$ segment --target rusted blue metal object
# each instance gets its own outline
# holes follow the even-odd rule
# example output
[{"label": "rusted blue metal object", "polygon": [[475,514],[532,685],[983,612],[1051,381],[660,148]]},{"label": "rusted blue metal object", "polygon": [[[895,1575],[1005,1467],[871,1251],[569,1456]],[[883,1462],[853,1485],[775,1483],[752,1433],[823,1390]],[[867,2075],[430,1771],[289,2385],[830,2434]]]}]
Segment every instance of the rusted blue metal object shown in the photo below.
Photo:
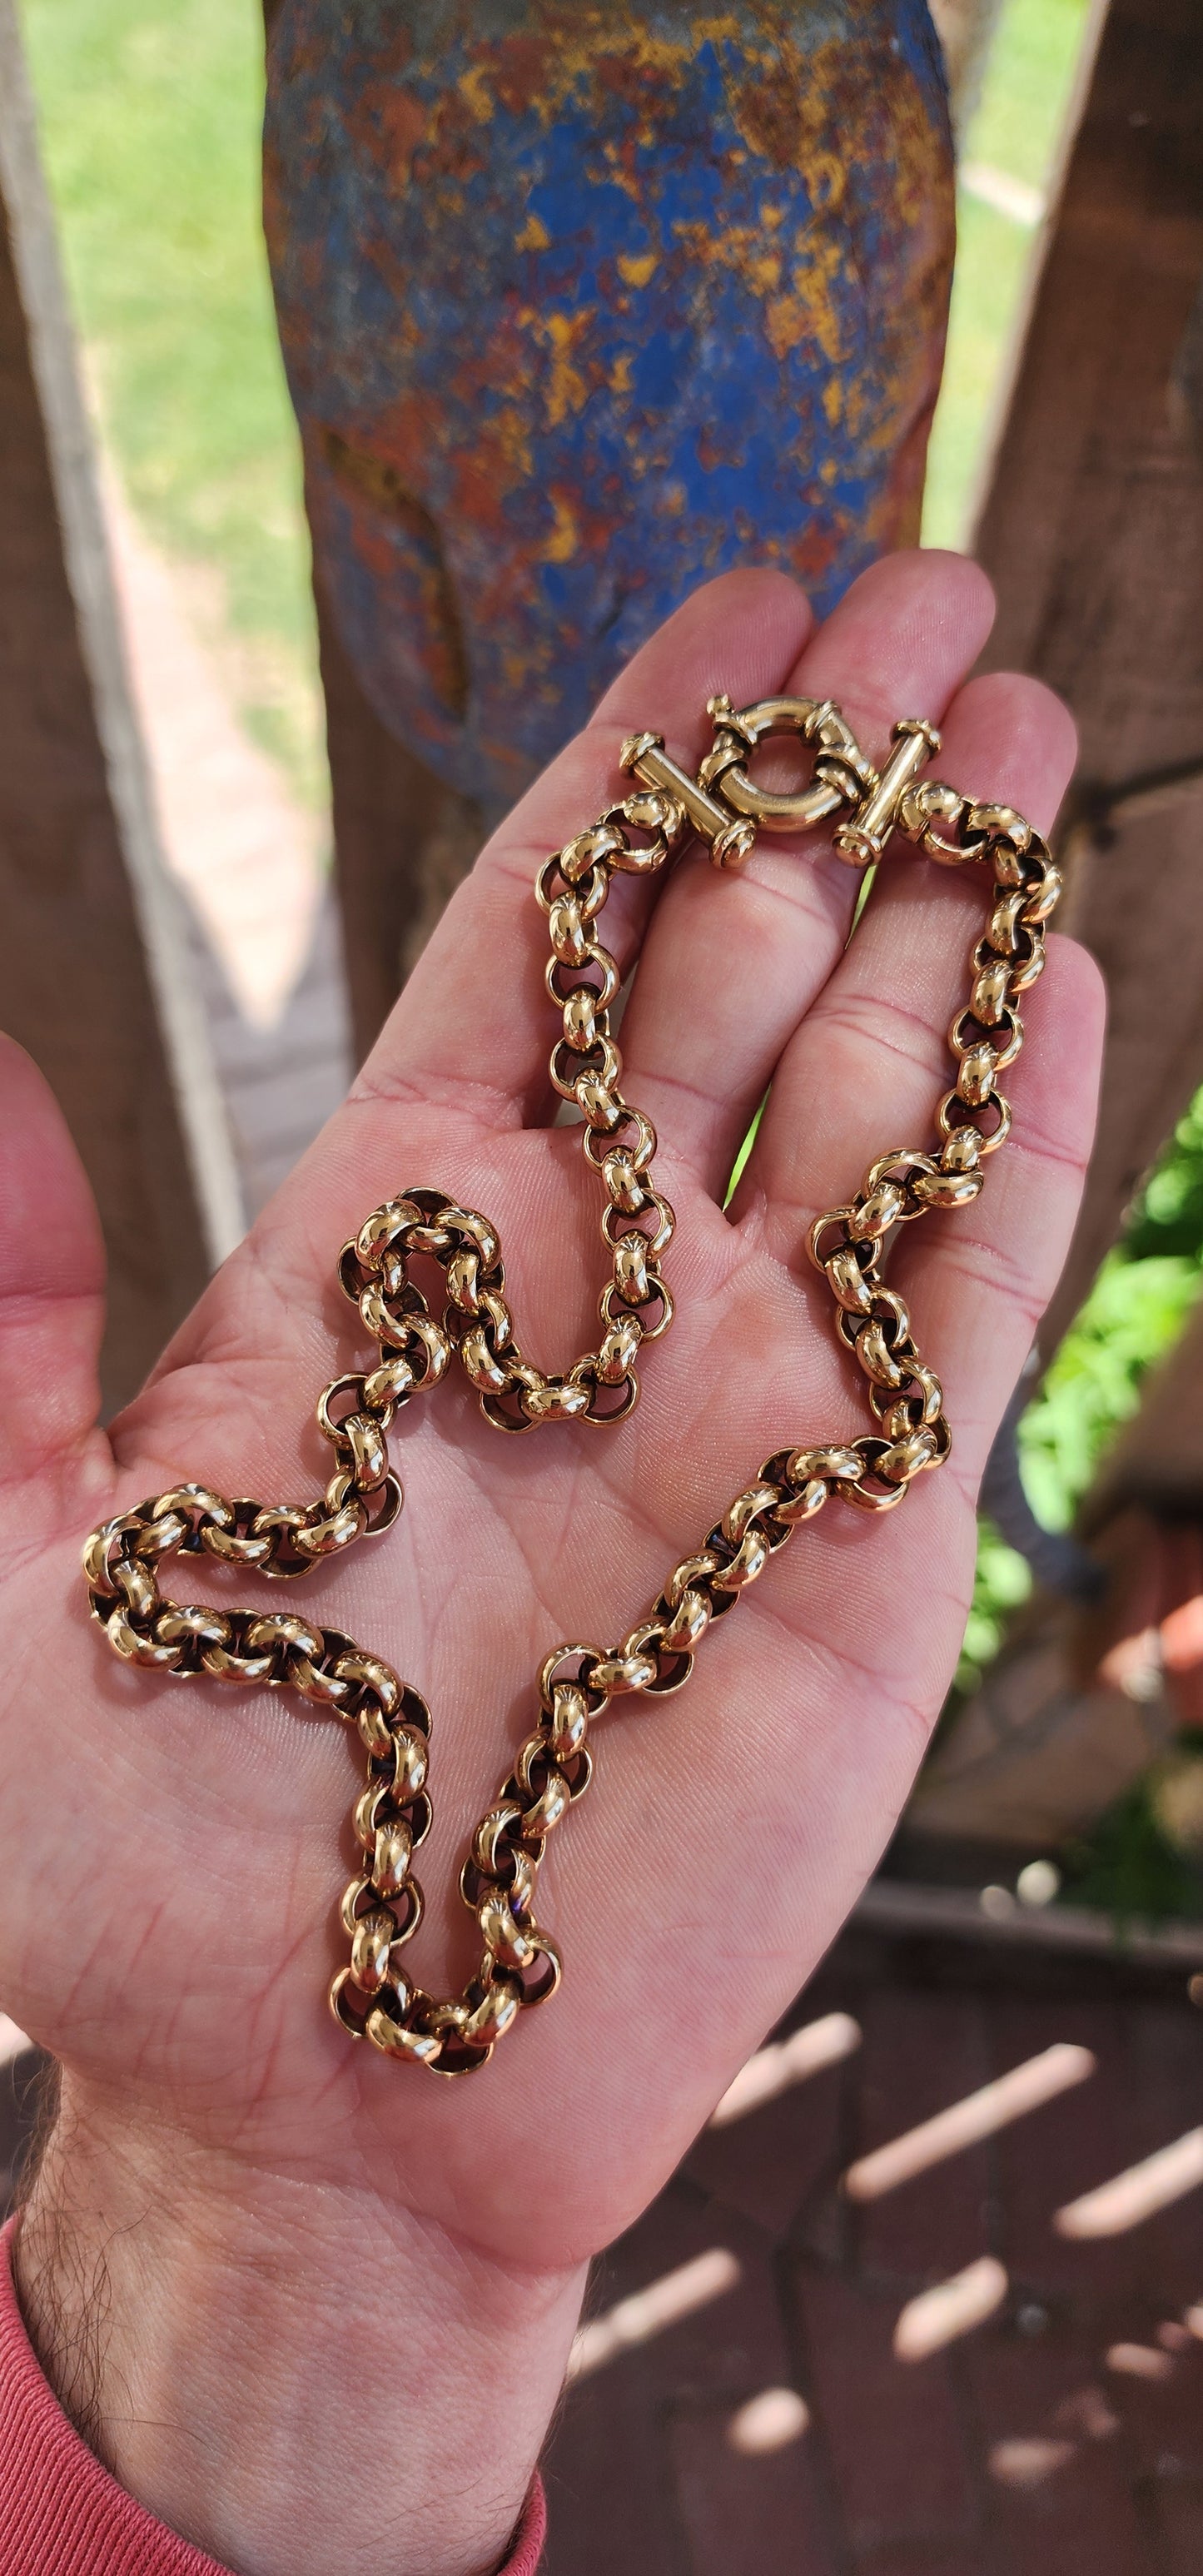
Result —
[{"label": "rusted blue metal object", "polygon": [[952,156],[942,64],[924,0],[735,0],[723,9],[610,0],[282,0],[271,29],[266,132],[266,220],[288,376],[303,433],[318,566],[345,646],[376,711],[442,778],[496,812],[581,723],[620,661],[699,580],[737,563],[778,563],[800,576],[824,610],[874,553],[914,534],[926,436],[941,363],[953,248]]}]

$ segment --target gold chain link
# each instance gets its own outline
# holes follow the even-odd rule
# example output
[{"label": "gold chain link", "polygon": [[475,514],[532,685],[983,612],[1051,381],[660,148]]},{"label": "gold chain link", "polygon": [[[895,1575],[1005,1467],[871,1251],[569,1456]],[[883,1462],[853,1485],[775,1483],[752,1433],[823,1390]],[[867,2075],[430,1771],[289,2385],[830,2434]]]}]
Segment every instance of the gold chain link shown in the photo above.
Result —
[{"label": "gold chain link", "polygon": [[[1043,841],[1012,808],[974,802],[918,773],[939,738],[922,722],[896,726],[894,753],[879,776],[830,702],[771,700],[741,712],[712,699],[715,745],[691,780],[651,734],[631,738],[621,760],[642,784],[547,861],[536,880],[552,943],[546,984],[563,1022],[549,1065],[554,1087],[583,1117],[582,1149],[606,1191],[601,1229],[613,1266],[600,1300],[599,1344],[561,1377],[528,1361],[515,1338],[496,1231],[487,1218],[430,1189],[410,1189],[374,1211],[340,1257],[341,1280],[380,1356],[371,1370],[337,1377],[321,1394],[316,1419],[338,1462],[322,1496],[300,1506],[265,1505],[182,1484],[105,1523],[83,1553],[92,1612],[123,1660],[175,1675],[290,1688],[359,1730],[368,1773],[351,1818],[362,1861],[340,1904],[351,1953],[329,1990],[342,2029],[389,2055],[454,2075],[481,2066],[522,2010],[549,1997],[560,1981],[560,1955],[533,1908],[547,1837],[589,1785],[591,1722],[622,1692],[661,1697],[683,1686],[708,1626],[731,1610],[777,1550],[834,1495],[868,1513],[895,1509],[918,1474],[941,1464],[951,1445],[940,1382],[916,1347],[905,1302],[884,1283],[884,1247],[898,1225],[973,1201],[983,1186],[982,1161],[1007,1138],[1012,1112],[997,1083],[1023,1043],[1016,999],[1037,980],[1060,880]],[[435,1999],[412,1982],[404,1961],[424,1903],[412,1856],[430,1828],[428,1707],[389,1665],[340,1634],[293,1615],[170,1603],[158,1589],[159,1560],[177,1553],[288,1579],[393,1524],[404,1498],[387,1456],[390,1423],[459,1358],[489,1423],[512,1434],[567,1420],[612,1427],[638,1400],[637,1356],[670,1325],[673,1303],[658,1266],[675,1228],[672,1209],[651,1184],[655,1129],[621,1093],[622,1059],[609,1022],[620,970],[596,931],[615,873],[658,871],[697,830],[720,868],[741,865],[761,829],[800,829],[845,810],[834,846],[856,866],[875,858],[896,826],[941,864],[987,863],[994,879],[988,922],[972,953],[971,995],[949,1030],[957,1077],[937,1110],[938,1143],[881,1155],[851,1202],[818,1218],[808,1248],[835,1296],[837,1335],[865,1372],[874,1430],[849,1442],[777,1450],[692,1555],[675,1566],[648,1617],[607,1653],[588,1643],[556,1647],[538,1673],[538,1721],[473,1838],[460,1885],[483,1938],[479,1968],[458,1997]],[[757,789],[745,765],[762,738],[788,732],[815,748],[814,784],[790,797]],[[436,1318],[412,1272],[424,1260],[443,1271],[442,1312]]]}]

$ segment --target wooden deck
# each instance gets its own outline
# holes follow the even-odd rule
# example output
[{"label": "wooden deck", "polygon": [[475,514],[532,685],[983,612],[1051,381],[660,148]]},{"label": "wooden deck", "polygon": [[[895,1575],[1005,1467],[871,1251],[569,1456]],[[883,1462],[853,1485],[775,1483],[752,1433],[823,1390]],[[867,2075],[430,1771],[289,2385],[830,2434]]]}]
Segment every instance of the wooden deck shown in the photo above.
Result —
[{"label": "wooden deck", "polygon": [[344,1096],[351,1069],[351,1045],[338,916],[331,889],[322,900],[304,966],[279,1018],[265,1028],[243,1014],[220,960],[196,912],[187,906],[187,939],[194,977],[210,1032],[218,1080],[229,1119],[247,1219],[253,1219]]},{"label": "wooden deck", "polygon": [[[665,2192],[596,2270],[579,2375],[568,2390],[547,2454],[551,2531],[545,2576],[1197,2576],[1203,2561],[1203,2189],[1182,2187],[1198,2154],[1200,2023],[1180,1977],[856,1932],[846,1933],[791,2018],[797,2027],[830,2021],[826,2066],[702,2136]],[[1009,2125],[857,2205],[840,2186],[851,2162],[980,2091],[992,2078],[1066,2045],[1091,2052],[1095,2070]],[[16,2171],[33,2101],[37,2062],[27,2054],[3,2085],[0,2170]],[[1104,2234],[1066,2235],[1053,2223],[1058,2212],[1120,2177]],[[1194,2134],[1174,2173],[1146,2160]],[[964,2322],[984,2294],[998,2302],[976,2327]]]},{"label": "wooden deck", "polygon": [[[1188,2192],[1113,2235],[1073,2239],[1054,2227],[1054,2214],[1197,2127],[1202,2027],[1178,1980],[1144,1981],[1120,1970],[967,1953],[950,1944],[894,1943],[847,1933],[797,2009],[800,2023],[849,2014],[862,2034],[853,2053],[698,2141],[669,2188],[598,2269],[589,2306],[596,2321],[643,2292],[623,2340],[570,2388],[549,2450],[550,2576],[975,2576],[1198,2576],[1203,2543],[1203,2191]],[[1061,2042],[1092,2051],[1096,2072],[993,2136],[857,2208],[839,2188],[849,2162]],[[918,2297],[961,2275],[980,2299],[983,2278],[1000,2302],[987,2321],[908,2361],[894,2347],[926,2339]],[[690,2295],[690,2266],[699,2304],[657,2330],[654,2317]],[[933,2302],[926,2337],[941,2330]]]}]

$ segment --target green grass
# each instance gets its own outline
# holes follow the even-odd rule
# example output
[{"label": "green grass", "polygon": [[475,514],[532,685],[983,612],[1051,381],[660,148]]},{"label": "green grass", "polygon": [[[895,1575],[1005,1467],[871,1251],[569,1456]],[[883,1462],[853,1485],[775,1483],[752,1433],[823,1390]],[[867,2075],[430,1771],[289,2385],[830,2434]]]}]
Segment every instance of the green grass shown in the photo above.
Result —
[{"label": "green grass", "polygon": [[[966,543],[981,459],[1020,312],[1036,234],[984,205],[961,189],[958,202],[958,252],[945,374],[930,447],[923,531],[926,544],[959,547]],[[1043,192],[1050,179],[1069,102],[1090,0],[1009,0],[1001,18],[977,112],[965,141],[964,159],[988,164]]]},{"label": "green grass", "polygon": [[923,543],[963,549],[975,500],[983,441],[989,435],[1002,369],[1023,292],[1034,234],[960,191],[958,195],[958,246],[945,372],[932,431],[923,512]]},{"label": "green grass", "polygon": [[966,157],[995,165],[1031,186],[1044,189],[1049,180],[1090,8],[1090,0],[1008,0],[1001,17],[972,128],[966,140]]},{"label": "green grass", "polygon": [[245,722],[285,764],[307,799],[321,794],[322,774],[314,636],[295,429],[276,342],[259,216],[262,19],[255,0],[26,0],[24,0],[23,20],[72,295],[108,441],[140,519],[169,556],[204,569],[214,641],[225,641],[232,682]]}]

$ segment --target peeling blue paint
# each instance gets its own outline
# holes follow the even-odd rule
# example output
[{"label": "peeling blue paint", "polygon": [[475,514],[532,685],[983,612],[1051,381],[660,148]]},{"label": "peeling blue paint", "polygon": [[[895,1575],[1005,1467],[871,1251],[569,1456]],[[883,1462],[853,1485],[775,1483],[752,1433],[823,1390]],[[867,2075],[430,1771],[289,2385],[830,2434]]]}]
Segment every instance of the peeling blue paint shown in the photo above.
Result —
[{"label": "peeling blue paint", "polygon": [[361,683],[381,715],[440,775],[497,811],[585,718],[617,666],[697,582],[736,563],[776,563],[798,574],[823,612],[872,555],[914,533],[928,419],[938,384],[952,260],[952,156],[941,62],[923,0],[736,0],[725,9],[567,5],[554,0],[282,0],[269,49],[266,218],[288,375],[302,428],[320,573]]}]

